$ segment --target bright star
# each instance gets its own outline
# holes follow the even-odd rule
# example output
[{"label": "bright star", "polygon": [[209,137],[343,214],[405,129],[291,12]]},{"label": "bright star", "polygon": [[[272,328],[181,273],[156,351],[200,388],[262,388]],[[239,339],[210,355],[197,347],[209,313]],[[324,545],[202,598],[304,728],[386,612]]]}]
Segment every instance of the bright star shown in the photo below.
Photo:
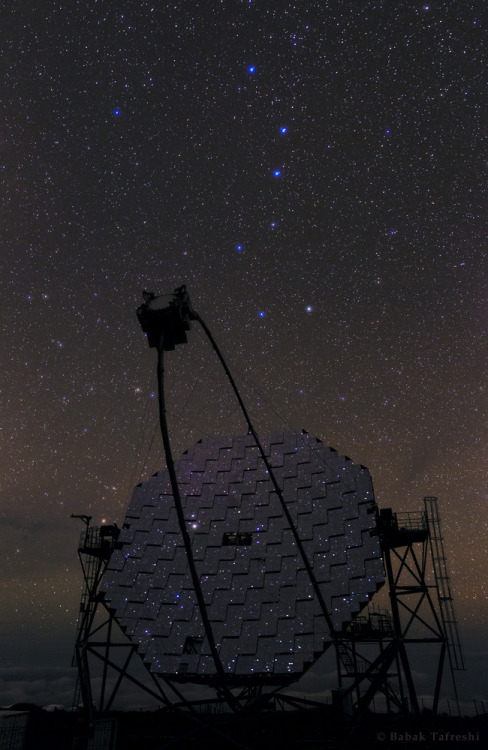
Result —
[{"label": "bright star", "polygon": [[280,133],[284,134],[287,133],[287,128],[288,127],[284,126],[280,128]]},{"label": "bright star", "polygon": [[259,313],[259,317],[263,318],[265,315],[264,311],[260,311]]},{"label": "bright star", "polygon": [[237,250],[240,251],[242,250],[242,245],[238,244],[236,247]]},{"label": "bright star", "polygon": [[119,109],[115,109],[114,111],[114,115],[117,116],[121,115],[120,114],[120,110]]},{"label": "bright star", "polygon": [[281,175],[281,171],[279,170],[275,170],[273,173],[275,177],[279,177]]},{"label": "bright star", "polygon": [[312,306],[307,306],[306,309],[307,312],[312,312]]},{"label": "bright star", "polygon": [[248,71],[251,75],[252,74],[255,72],[255,67],[251,65],[251,66],[248,67]]}]

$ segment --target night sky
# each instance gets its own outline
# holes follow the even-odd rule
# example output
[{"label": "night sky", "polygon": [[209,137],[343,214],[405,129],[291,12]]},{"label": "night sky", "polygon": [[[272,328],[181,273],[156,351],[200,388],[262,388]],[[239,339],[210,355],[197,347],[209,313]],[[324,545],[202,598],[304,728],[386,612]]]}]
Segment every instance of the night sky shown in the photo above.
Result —
[{"label": "night sky", "polygon": [[[1,231],[1,519],[0,702],[70,702],[75,678],[70,666],[81,586],[76,544],[83,525],[69,514],[84,513],[121,524],[133,486],[164,466],[157,417],[155,359],[135,317],[144,289],[163,294],[182,284],[219,343],[260,434],[285,427],[302,428],[371,470],[378,505],[400,511],[421,509],[424,495],[437,495],[455,602],[468,670],[461,678],[462,700],[488,699],[482,676],[488,668],[486,642],[488,595],[485,554],[487,530],[487,210],[486,31],[480,2],[289,2],[193,0],[169,3],[103,1],[35,4],[23,0],[2,11]],[[211,348],[196,324],[186,345],[167,355],[168,419],[175,457],[206,434],[244,434],[248,430]]]}]

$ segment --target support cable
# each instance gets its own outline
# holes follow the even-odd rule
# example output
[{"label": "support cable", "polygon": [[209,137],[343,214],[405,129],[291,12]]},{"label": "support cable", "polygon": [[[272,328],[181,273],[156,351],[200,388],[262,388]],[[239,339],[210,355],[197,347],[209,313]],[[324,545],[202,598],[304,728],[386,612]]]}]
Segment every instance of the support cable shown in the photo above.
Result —
[{"label": "support cable", "polygon": [[191,318],[199,322],[216,353],[222,365],[237,398],[239,404],[248,426],[249,432],[254,439],[262,458],[280,502],[286,518],[293,535],[318,601],[330,632],[332,639],[338,637],[318,583],[313,572],[312,567],[287,506],[284,499],[282,492],[278,484],[272,468],[250,419],[247,411],[234,380],[221,353],[219,348],[209,329],[201,317],[194,309],[190,314]]},{"label": "support cable", "polygon": [[226,685],[226,676],[216,646],[211,624],[209,620],[198,573],[196,569],[190,537],[187,530],[182,505],[172,454],[167,425],[164,391],[164,365],[163,360],[164,336],[162,334],[157,348],[158,356],[157,363],[160,423],[167,467],[180,529],[184,544],[190,572],[205,632],[216,670],[230,705],[234,707],[234,696]]}]

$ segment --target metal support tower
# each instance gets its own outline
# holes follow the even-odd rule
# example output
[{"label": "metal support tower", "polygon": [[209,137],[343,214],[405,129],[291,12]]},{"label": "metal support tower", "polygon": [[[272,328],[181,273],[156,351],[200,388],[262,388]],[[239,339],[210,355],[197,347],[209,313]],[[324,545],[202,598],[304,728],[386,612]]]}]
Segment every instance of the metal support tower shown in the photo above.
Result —
[{"label": "metal support tower", "polygon": [[[81,697],[86,721],[91,724],[96,716],[110,710],[123,679],[126,678],[163,703],[169,703],[157,679],[151,675],[154,683],[154,690],[150,688],[129,672],[129,666],[136,649],[135,645],[122,638],[117,638],[114,632],[115,619],[112,612],[106,607],[99,589],[103,575],[113,550],[116,545],[119,531],[116,526],[106,526],[98,527],[90,526],[91,517],[77,515],[87,526],[81,534],[78,547],[78,553],[83,575],[83,584],[73,662],[77,664],[78,674],[72,707],[77,708]],[[99,694],[95,696],[92,689],[94,674],[93,663],[102,664],[101,678]],[[116,681],[109,686],[109,669],[111,676],[117,675]]]},{"label": "metal support tower", "polygon": [[[382,509],[377,519],[389,589],[391,613],[371,610],[368,618],[359,617],[335,640],[339,687],[343,702],[352,698],[357,722],[377,693],[381,693],[386,697],[387,710],[397,710],[418,715],[420,711],[416,687],[410,662],[411,650],[426,644],[437,649],[437,666],[434,679],[432,713],[437,713],[446,654],[449,654],[451,669],[464,668],[455,617],[441,534],[436,498],[425,498],[425,512],[411,513],[395,513],[390,509]],[[350,684],[344,689],[344,683],[349,680]]]},{"label": "metal support tower", "polygon": [[[344,691],[344,685],[349,680],[353,680],[355,698],[353,702],[358,705],[364,690],[364,685],[369,683],[376,678],[382,660],[373,668],[373,662],[378,652],[381,658],[394,635],[394,630],[391,615],[388,610],[375,608],[373,604],[366,615],[357,616],[335,641],[339,690],[344,694],[353,691]],[[400,687],[396,687],[399,682],[399,671],[398,657],[392,663],[379,682],[378,689],[385,697],[388,714],[395,708],[401,712],[404,708],[404,696]]]}]

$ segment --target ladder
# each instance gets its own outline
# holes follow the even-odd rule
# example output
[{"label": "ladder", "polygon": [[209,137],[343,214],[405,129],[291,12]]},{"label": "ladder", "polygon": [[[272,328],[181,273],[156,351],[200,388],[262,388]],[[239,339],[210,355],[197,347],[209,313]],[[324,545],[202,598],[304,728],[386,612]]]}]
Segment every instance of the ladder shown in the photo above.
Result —
[{"label": "ladder", "polygon": [[459,636],[445,554],[436,497],[425,497],[424,501],[429,530],[429,539],[435,580],[441,617],[447,646],[451,670],[464,670],[465,668],[462,649]]},{"label": "ladder", "polygon": [[[94,611],[94,602],[101,574],[106,566],[106,555],[101,553],[102,548],[99,528],[88,526],[81,534],[78,547],[78,551],[83,573],[83,581],[76,635],[75,648],[72,659],[72,666],[78,666],[76,655],[77,647],[88,638],[90,628]],[[73,711],[78,708],[81,698],[81,684],[80,675],[78,670],[72,704]]]}]

